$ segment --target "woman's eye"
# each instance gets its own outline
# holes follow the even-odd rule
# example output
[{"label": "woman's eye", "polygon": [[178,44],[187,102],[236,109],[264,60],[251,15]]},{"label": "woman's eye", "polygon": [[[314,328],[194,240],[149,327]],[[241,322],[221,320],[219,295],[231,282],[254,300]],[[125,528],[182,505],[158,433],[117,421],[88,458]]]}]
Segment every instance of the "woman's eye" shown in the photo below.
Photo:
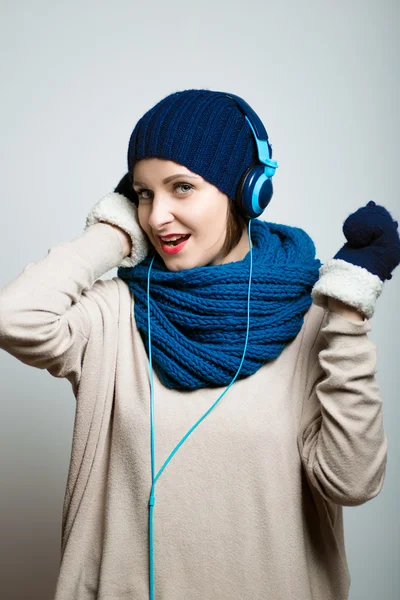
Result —
[{"label": "woman's eye", "polygon": [[174,189],[176,189],[178,187],[186,187],[190,188],[185,191],[187,192],[194,187],[190,184],[184,183],[185,182],[180,182],[176,184],[175,183]]},{"label": "woman's eye", "polygon": [[143,193],[146,192],[150,191],[149,190],[142,188],[144,189],[138,189],[136,192],[139,198],[145,199],[149,199],[144,197],[143,198]]},{"label": "woman's eye", "polygon": [[[182,191],[185,193],[187,193],[194,187],[190,184],[188,184],[183,182],[179,182],[175,184],[174,185],[174,190],[178,188],[187,188]],[[141,188],[136,191],[137,195],[138,195],[139,199],[145,200],[149,200],[151,198],[148,196],[144,196],[144,193],[149,193],[151,194],[150,190],[149,190],[145,188]]]}]

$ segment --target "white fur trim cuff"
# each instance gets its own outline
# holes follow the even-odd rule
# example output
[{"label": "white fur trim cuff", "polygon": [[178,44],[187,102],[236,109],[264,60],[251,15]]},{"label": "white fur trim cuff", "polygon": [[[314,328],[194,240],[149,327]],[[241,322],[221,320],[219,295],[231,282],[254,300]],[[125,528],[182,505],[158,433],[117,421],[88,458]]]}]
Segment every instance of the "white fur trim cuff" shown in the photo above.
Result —
[{"label": "white fur trim cuff", "polygon": [[90,226],[99,222],[103,222],[119,226],[123,230],[128,233],[132,241],[132,250],[130,255],[125,257],[118,266],[125,267],[133,267],[144,260],[149,251],[149,245],[146,234],[144,233],[139,224],[137,214],[137,207],[123,195],[115,192],[111,192],[99,200],[92,208],[86,219],[85,231]]},{"label": "white fur trim cuff", "polygon": [[327,296],[334,298],[354,307],[365,315],[369,319],[374,315],[376,301],[383,289],[383,283],[377,275],[370,273],[367,269],[340,259],[331,259],[319,268],[319,278],[312,290],[311,295],[315,304],[327,309]]}]

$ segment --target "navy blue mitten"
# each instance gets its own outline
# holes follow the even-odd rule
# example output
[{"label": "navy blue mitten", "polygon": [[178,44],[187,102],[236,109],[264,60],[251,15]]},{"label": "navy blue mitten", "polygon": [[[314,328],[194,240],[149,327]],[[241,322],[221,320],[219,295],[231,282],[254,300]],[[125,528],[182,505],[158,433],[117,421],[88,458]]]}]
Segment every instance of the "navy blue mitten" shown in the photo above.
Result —
[{"label": "navy blue mitten", "polygon": [[315,303],[323,307],[327,308],[327,297],[335,298],[355,308],[364,314],[368,319],[374,315],[376,301],[382,291],[384,281],[392,279],[392,272],[400,263],[400,240],[398,230],[398,222],[393,220],[390,214],[383,206],[377,205],[374,201],[370,201],[366,206],[359,209],[348,217],[343,225],[343,232],[347,241],[334,257],[320,268],[320,276],[312,291],[312,296]]}]

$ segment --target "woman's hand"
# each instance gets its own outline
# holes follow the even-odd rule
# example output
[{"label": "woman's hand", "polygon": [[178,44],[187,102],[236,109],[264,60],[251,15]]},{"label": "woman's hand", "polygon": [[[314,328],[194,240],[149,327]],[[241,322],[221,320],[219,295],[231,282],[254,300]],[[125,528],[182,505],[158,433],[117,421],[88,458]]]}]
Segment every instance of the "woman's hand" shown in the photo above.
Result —
[{"label": "woman's hand", "polygon": [[382,282],[392,279],[392,271],[400,264],[400,241],[398,231],[398,222],[393,220],[387,209],[371,200],[366,206],[360,208],[348,217],[343,224],[343,232],[347,241],[334,257],[334,259],[340,259],[363,268],[370,273],[379,277]]},{"label": "woman's hand", "polygon": [[121,180],[115,190],[102,198],[93,206],[86,219],[86,224],[85,229],[96,223],[100,222],[109,224],[120,231],[122,245],[124,249],[125,255],[118,267],[133,267],[144,260],[148,254],[150,247],[147,236],[140,226],[138,219],[138,209],[134,202],[122,192],[128,193],[128,179],[126,174]]},{"label": "woman's hand", "polygon": [[328,261],[320,268],[319,277],[312,290],[311,294],[315,303],[325,308],[329,307],[327,297],[340,302],[340,304],[331,301],[330,306],[337,312],[346,312],[358,321],[357,312],[369,319],[373,316],[377,299],[382,292],[384,281],[392,278],[392,272],[400,263],[400,240],[398,232],[398,222],[393,220],[390,214],[385,208],[370,201],[367,205],[359,209],[345,220],[343,227],[343,232],[347,241],[332,259]]}]

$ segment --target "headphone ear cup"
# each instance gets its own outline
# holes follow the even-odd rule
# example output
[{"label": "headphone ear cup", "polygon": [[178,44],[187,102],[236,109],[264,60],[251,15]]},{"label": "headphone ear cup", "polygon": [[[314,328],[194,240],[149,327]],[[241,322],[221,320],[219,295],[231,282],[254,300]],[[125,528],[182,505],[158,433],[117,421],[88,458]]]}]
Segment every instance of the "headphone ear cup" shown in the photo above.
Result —
[{"label": "headphone ear cup", "polygon": [[246,180],[248,173],[251,171],[252,167],[248,167],[239,182],[236,193],[236,204],[238,208],[238,209],[243,216],[244,217],[248,218],[249,216],[247,212],[246,207],[243,201],[243,198],[244,184]]},{"label": "headphone ear cup", "polygon": [[114,192],[119,193],[123,195],[137,206],[138,206],[138,197],[134,189],[131,175],[127,172],[120,181],[114,190]]},{"label": "headphone ear cup", "polygon": [[[264,165],[259,164],[248,168],[244,174],[238,188],[238,204],[247,217],[254,218],[260,216],[268,205],[272,198],[273,192],[273,187],[271,178],[265,179]],[[260,178],[262,183],[259,188]]]}]

